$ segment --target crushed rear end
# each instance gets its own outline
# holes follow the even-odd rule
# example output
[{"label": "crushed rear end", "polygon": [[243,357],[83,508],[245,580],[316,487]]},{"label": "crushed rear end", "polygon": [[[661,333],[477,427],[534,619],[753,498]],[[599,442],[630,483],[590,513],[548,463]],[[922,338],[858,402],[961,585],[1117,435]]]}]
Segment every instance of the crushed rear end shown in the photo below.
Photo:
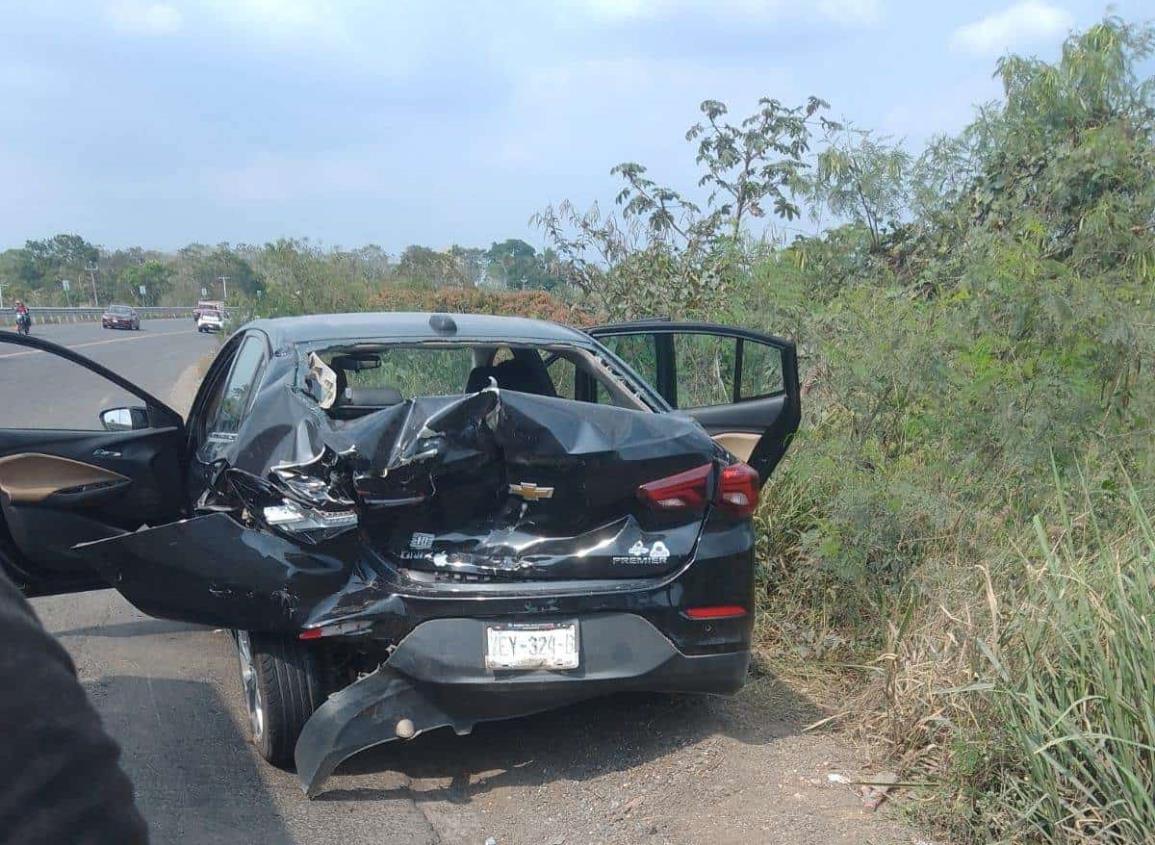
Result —
[{"label": "crushed rear end", "polygon": [[[341,655],[349,685],[330,696],[306,724],[296,747],[298,776],[312,795],[342,760],[365,748],[446,725],[464,733],[479,721],[513,717],[621,690],[733,692],[743,684],[748,661],[753,607],[753,535],[750,518],[759,489],[757,474],[718,447],[697,422],[685,417],[487,388],[468,395],[414,398],[351,420],[333,420],[313,400],[290,388],[290,377],[260,410],[269,423],[250,439],[234,465],[222,468],[192,519],[90,544],[90,557],[109,581],[145,612],[170,590],[206,591],[205,601],[189,621],[289,634]],[[162,570],[152,564],[161,547],[170,561]]]}]

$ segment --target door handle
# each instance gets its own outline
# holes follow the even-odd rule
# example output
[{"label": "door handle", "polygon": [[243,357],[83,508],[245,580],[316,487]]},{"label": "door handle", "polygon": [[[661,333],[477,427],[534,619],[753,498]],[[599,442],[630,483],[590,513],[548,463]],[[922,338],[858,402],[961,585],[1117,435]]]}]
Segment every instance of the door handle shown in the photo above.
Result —
[{"label": "door handle", "polygon": [[98,448],[92,453],[94,457],[115,458],[123,457],[120,451]]}]

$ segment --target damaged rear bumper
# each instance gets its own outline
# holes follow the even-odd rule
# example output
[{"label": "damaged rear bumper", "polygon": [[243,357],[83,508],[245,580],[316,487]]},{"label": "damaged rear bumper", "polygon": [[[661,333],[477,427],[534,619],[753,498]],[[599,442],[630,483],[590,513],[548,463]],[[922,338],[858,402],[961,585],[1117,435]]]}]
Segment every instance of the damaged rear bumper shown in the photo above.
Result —
[{"label": "damaged rear bumper", "polygon": [[609,613],[579,617],[581,662],[577,670],[501,672],[486,668],[483,651],[486,621],[472,618],[433,619],[417,626],[397,647],[381,668],[330,697],[306,723],[296,746],[297,774],[308,796],[316,795],[338,765],[358,752],[397,739],[408,739],[438,727],[451,727],[460,734],[468,733],[476,723],[527,715],[615,692],[632,691],[731,693],[742,687],[749,661],[749,650],[699,655],[685,655],[649,621],[631,613]]}]

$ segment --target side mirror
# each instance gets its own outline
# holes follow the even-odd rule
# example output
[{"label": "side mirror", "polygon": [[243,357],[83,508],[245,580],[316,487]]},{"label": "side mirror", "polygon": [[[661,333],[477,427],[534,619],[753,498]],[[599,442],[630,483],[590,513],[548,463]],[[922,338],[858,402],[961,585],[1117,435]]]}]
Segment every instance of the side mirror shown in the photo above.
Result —
[{"label": "side mirror", "polygon": [[110,432],[140,430],[146,429],[150,427],[147,409],[143,407],[121,407],[102,411],[99,416],[102,425],[105,430]]}]

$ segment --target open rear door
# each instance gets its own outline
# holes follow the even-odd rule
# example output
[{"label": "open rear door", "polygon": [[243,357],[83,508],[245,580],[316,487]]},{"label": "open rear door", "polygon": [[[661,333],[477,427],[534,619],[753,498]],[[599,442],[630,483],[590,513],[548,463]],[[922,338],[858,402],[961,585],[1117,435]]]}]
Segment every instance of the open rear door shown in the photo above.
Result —
[{"label": "open rear door", "polygon": [[704,323],[651,320],[595,327],[588,331],[663,395],[671,407],[698,420],[720,445],[755,468],[764,484],[785,453],[800,422],[800,389],[795,345],[788,340],[748,330]]}]

